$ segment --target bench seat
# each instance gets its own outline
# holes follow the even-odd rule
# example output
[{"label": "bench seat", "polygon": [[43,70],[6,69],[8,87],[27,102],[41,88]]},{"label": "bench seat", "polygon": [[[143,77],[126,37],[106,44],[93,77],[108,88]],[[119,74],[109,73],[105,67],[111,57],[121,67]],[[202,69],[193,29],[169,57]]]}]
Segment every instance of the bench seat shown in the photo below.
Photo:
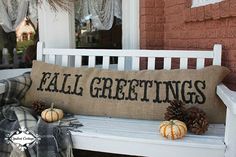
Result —
[{"label": "bench seat", "polygon": [[[219,84],[217,88],[216,92],[227,108],[226,116],[226,120],[224,124],[210,124],[208,132],[203,135],[195,135],[188,133],[187,136],[182,139],[176,140],[168,140],[159,135],[159,127],[160,121],[142,120],[127,119],[78,115],[76,116],[84,126],[81,127],[71,132],[74,149],[78,149],[121,154],[138,156],[161,157],[235,157],[236,151],[236,135],[235,137],[236,127],[235,123],[236,119],[236,92],[232,91],[222,84]],[[88,55],[88,67],[94,67],[106,69],[116,69],[121,71],[126,70],[140,70],[141,60],[142,60],[146,63],[147,69],[152,70],[156,69],[156,63],[159,62],[159,58],[163,59],[163,69],[170,70],[172,66],[172,58],[179,58],[179,69],[189,69],[189,59],[196,59],[196,69],[200,69],[205,67],[205,60],[208,59],[212,60],[212,65],[221,65],[222,45],[214,45],[213,50],[206,51],[192,50],[118,50],[68,49],[46,48],[43,43],[39,42],[37,49],[37,60],[47,62],[45,63],[58,64],[64,66],[81,67],[83,57]],[[15,70],[0,70],[0,79],[13,77],[26,71],[30,71],[30,69],[22,70],[22,69]],[[117,65],[110,65],[110,57],[117,57],[118,59]],[[102,65],[97,66],[96,57],[102,57]],[[0,85],[0,95],[4,90],[4,86]]]},{"label": "bench seat", "polygon": [[195,135],[188,133],[187,136],[182,139],[173,141],[163,138],[159,133],[159,127],[160,121],[140,120],[129,119],[113,118],[106,117],[84,116],[77,116],[78,120],[85,126],[79,127],[77,131],[72,132],[73,147],[77,149],[91,150],[95,151],[106,152],[110,152],[120,154],[140,155],[145,156],[151,156],[155,157],[159,154],[165,155],[165,157],[182,156],[189,154],[188,157],[207,157],[212,156],[217,157],[224,156],[225,148],[224,140],[224,136],[225,128],[223,124],[211,124],[207,133],[203,135]]}]

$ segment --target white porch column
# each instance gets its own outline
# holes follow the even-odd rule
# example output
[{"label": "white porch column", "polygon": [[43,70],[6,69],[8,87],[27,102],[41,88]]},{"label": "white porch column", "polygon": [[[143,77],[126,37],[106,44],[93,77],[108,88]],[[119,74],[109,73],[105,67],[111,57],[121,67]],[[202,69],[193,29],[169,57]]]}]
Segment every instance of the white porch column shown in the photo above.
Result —
[{"label": "white porch column", "polygon": [[[139,10],[139,0],[123,0],[122,3],[122,48],[125,49],[140,49],[140,30],[139,21],[140,15]],[[128,70],[131,69],[132,61],[132,60],[130,57],[125,59],[127,60],[125,61],[127,66],[124,68]]]},{"label": "white porch column", "polygon": [[122,48],[125,49],[139,49],[140,47],[139,36],[140,32],[139,21],[140,15],[139,10],[139,0],[123,0],[122,3]]},{"label": "white porch column", "polygon": [[45,0],[43,0],[43,2],[41,6],[39,6],[38,11],[39,32],[39,39],[45,43],[45,47],[64,48],[74,48],[75,46],[75,32],[74,11],[74,4],[71,3],[69,8],[70,12],[68,12],[59,8],[57,12],[53,11]]}]

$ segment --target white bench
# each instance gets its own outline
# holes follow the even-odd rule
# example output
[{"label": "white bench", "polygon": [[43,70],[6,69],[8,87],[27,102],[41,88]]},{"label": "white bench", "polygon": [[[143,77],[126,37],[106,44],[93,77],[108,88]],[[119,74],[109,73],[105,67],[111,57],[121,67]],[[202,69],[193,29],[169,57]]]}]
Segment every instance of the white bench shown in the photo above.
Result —
[{"label": "white bench", "polygon": [[[79,120],[83,123],[83,127],[79,128],[79,131],[72,132],[73,147],[79,149],[130,155],[158,157],[156,156],[174,157],[236,157],[236,92],[231,91],[221,83],[217,88],[217,93],[227,107],[227,111],[226,124],[211,124],[209,127],[209,131],[204,135],[193,135],[188,133],[186,137],[180,140],[168,140],[160,136],[158,129],[160,121],[140,120],[126,119],[103,117],[87,116],[78,116]],[[171,58],[180,58],[180,69],[188,69],[188,58],[196,58],[197,61],[196,68],[199,69],[204,67],[206,58],[212,58],[214,65],[221,65],[221,45],[214,45],[213,51],[193,51],[171,50],[107,50],[60,49],[44,48],[43,43],[39,43],[37,50],[37,60],[41,60],[48,63],[59,64],[63,66],[73,66],[78,67],[82,66],[81,60],[82,56],[89,56],[89,61],[88,66],[102,68],[106,69],[111,68],[118,68],[118,70],[125,70],[125,57],[132,57],[131,70],[139,70],[140,57],[148,57],[148,69],[155,69],[155,58],[164,58],[164,69],[171,69]],[[29,69],[23,70],[16,70],[10,71],[4,70],[0,71],[0,78],[11,77],[20,74],[24,71],[29,71]],[[110,65],[109,60],[110,56],[118,57],[118,65]],[[103,61],[102,65],[97,66],[95,62],[95,56],[99,56],[103,57]],[[0,85],[0,93],[4,91],[4,86]],[[72,63],[75,59],[76,63]]]}]

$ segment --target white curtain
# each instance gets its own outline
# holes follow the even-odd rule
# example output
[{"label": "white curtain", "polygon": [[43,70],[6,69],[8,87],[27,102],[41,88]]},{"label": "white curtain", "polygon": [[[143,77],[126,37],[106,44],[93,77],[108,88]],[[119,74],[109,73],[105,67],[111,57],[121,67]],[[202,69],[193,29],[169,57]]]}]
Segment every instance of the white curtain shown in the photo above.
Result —
[{"label": "white curtain", "polygon": [[10,32],[15,31],[18,25],[23,21],[26,16],[28,8],[28,7],[30,8],[29,11],[30,18],[34,19],[32,21],[35,25],[37,21],[37,14],[36,1],[34,0],[0,0],[0,24],[4,30],[6,32]]},{"label": "white curtain", "polygon": [[29,0],[29,1],[28,16],[33,24],[34,24],[35,28],[37,28],[38,18],[38,11],[37,0]]},{"label": "white curtain", "polygon": [[111,29],[112,26],[114,21],[114,17],[116,17],[120,19],[122,18],[122,1],[120,0],[78,0],[75,5],[76,13],[76,19],[80,21],[81,22],[86,22],[87,20],[91,20],[93,27],[94,27],[99,30],[107,30]]}]

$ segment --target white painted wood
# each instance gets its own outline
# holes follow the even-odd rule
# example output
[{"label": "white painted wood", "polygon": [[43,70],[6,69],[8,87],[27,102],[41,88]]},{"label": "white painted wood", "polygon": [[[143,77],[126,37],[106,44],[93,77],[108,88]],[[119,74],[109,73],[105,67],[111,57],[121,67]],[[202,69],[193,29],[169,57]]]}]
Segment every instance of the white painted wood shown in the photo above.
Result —
[{"label": "white painted wood", "polygon": [[227,107],[232,113],[236,115],[236,92],[232,91],[225,86],[226,85],[221,84],[217,86],[217,94],[221,99]]},{"label": "white painted wood", "polygon": [[95,67],[95,56],[89,56],[89,61],[88,59],[89,63],[88,61],[88,67]]},{"label": "white painted wood", "polygon": [[147,69],[150,70],[155,70],[155,57],[148,57],[148,65]]},{"label": "white painted wood", "polygon": [[207,5],[212,4],[218,3],[224,0],[192,0],[192,6],[191,7],[193,8]]},{"label": "white painted wood", "polygon": [[180,58],[180,69],[187,69],[188,67],[188,58]]},{"label": "white painted wood", "polygon": [[196,68],[199,69],[206,67],[205,66],[205,59],[203,58],[198,58],[197,61],[196,65],[197,63]]},{"label": "white painted wood", "polygon": [[110,49],[96,49],[96,51],[92,49],[68,49],[50,48],[45,48],[42,53],[46,55],[49,54],[64,55],[69,54],[72,56],[76,55],[89,56],[92,54],[95,56],[110,56],[117,57],[122,56],[131,57],[135,56],[140,57],[155,57],[162,58],[160,57],[169,58],[183,58],[181,57],[188,58],[214,58],[214,52],[212,51],[198,51],[178,50],[138,50],[128,49],[124,50]]},{"label": "white painted wood", "polygon": [[118,57],[118,70],[123,71],[125,68],[125,57]]},{"label": "white painted wood", "polygon": [[62,66],[68,66],[68,62],[69,58],[68,57],[70,56],[67,55],[63,55],[62,58]]},{"label": "white painted wood", "polygon": [[225,157],[235,157],[236,153],[236,135],[235,137],[236,127],[235,123],[236,119],[236,114],[234,114],[228,107],[227,109],[226,121],[225,136],[225,140],[224,140],[227,147],[226,148]]},{"label": "white painted wood", "polygon": [[139,49],[140,47],[140,35],[139,20],[140,16],[139,7],[139,0],[127,0],[129,1],[124,0],[123,2],[122,0],[122,48],[125,49]]},{"label": "white painted wood", "polygon": [[49,55],[45,55],[44,58],[44,62],[49,63]]},{"label": "white painted wood", "polygon": [[100,117],[78,116],[78,119],[82,122],[84,126],[78,129],[82,132],[72,132],[73,146],[74,148],[107,152],[111,152],[121,154],[126,154],[144,156],[151,156],[155,157],[158,155],[168,157],[175,156],[200,157],[198,156],[205,157],[213,156],[216,157],[223,157],[225,149],[225,146],[223,141],[224,131],[224,125],[210,125],[208,134],[202,136],[198,136],[189,134],[183,140],[179,140],[173,141],[164,139],[158,132],[158,128],[160,123],[159,121],[139,120],[126,119],[110,118]]},{"label": "white painted wood", "polygon": [[1,83],[0,84],[0,94],[4,93],[5,91],[5,85]]},{"label": "white painted wood", "polygon": [[[122,3],[122,49],[140,49],[140,29],[139,25],[140,25],[139,21],[140,17],[140,10],[139,12],[140,5],[139,7],[140,1],[138,0],[123,0]],[[125,62],[125,69],[129,70],[132,69],[132,58],[130,57],[126,57]]]},{"label": "white painted wood", "polygon": [[42,0],[40,3],[42,4],[38,7],[38,13],[39,33],[39,37],[40,41],[44,41],[46,46],[46,47],[63,48],[74,48],[75,46],[75,33],[74,8],[74,4],[69,1],[66,1],[69,3],[68,7],[70,11],[69,12],[60,8],[59,7],[57,12],[51,9],[47,1],[46,0]]},{"label": "white painted wood", "polygon": [[49,62],[47,63],[55,64],[56,56],[54,55],[49,55]]},{"label": "white painted wood", "polygon": [[222,45],[218,44],[217,44],[215,45],[214,46],[213,50],[214,54],[213,61],[213,65],[221,65],[221,61],[222,51]]},{"label": "white painted wood", "polygon": [[171,69],[171,58],[164,58],[164,69],[169,70]]},{"label": "white painted wood", "polygon": [[81,67],[82,63],[82,56],[76,55],[75,58],[75,67]]},{"label": "white painted wood", "polygon": [[105,56],[103,57],[103,61],[102,68],[105,69],[109,69],[110,59],[110,57],[109,56]]},{"label": "white painted wood", "polygon": [[42,61],[43,59],[43,50],[45,47],[45,46],[44,42],[38,42],[37,45],[37,59],[38,61]]},{"label": "white painted wood", "polygon": [[32,71],[31,70],[31,68],[25,68],[23,69],[12,69],[0,70],[0,80],[5,79],[6,79],[18,76],[26,72]]},{"label": "white painted wood", "polygon": [[225,156],[226,157],[235,157],[236,153],[236,135],[235,137],[236,127],[235,123],[236,121],[236,92],[232,91],[222,84],[221,84],[217,86],[217,93],[218,95],[227,107],[226,117],[225,136],[225,143],[227,147],[226,149]]},{"label": "white painted wood", "polygon": [[138,57],[132,57],[132,70],[139,70],[140,68],[140,58]]}]

